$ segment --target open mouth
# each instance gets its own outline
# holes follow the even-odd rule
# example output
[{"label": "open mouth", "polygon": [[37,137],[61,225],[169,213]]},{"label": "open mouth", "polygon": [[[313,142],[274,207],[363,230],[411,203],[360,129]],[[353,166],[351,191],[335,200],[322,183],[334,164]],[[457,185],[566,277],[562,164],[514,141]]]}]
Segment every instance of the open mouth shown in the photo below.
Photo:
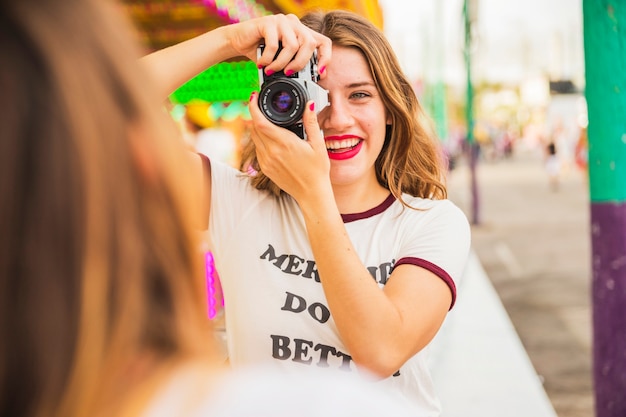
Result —
[{"label": "open mouth", "polygon": [[358,154],[363,142],[363,140],[357,137],[352,136],[348,137],[332,137],[326,138],[326,147],[328,152],[329,158],[337,160],[349,159]]}]

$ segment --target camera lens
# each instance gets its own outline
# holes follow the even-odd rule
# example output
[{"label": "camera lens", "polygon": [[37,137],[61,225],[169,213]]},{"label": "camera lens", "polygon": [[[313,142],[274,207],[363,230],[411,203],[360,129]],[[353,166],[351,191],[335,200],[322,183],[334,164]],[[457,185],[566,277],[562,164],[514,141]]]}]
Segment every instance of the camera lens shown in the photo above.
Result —
[{"label": "camera lens", "polygon": [[270,121],[280,126],[290,126],[295,124],[301,119],[308,96],[306,90],[298,83],[288,78],[278,78],[263,84],[259,93],[259,103],[261,111]]},{"label": "camera lens", "polygon": [[278,113],[284,114],[290,112],[293,107],[294,101],[294,97],[286,91],[277,91],[270,99],[270,104],[274,110]]}]

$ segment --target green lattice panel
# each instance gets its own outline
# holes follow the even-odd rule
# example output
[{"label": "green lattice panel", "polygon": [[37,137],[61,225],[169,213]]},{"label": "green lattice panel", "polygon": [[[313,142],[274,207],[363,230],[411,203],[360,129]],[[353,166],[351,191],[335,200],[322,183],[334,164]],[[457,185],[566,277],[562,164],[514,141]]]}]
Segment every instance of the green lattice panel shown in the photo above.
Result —
[{"label": "green lattice panel", "polygon": [[254,62],[250,61],[241,61],[237,62],[226,62],[217,64],[211,67],[190,80],[175,91],[170,97],[172,101],[176,103],[185,104],[195,99],[206,101],[211,103],[216,102],[226,102],[248,100],[252,92],[259,90],[258,75],[258,70]]}]

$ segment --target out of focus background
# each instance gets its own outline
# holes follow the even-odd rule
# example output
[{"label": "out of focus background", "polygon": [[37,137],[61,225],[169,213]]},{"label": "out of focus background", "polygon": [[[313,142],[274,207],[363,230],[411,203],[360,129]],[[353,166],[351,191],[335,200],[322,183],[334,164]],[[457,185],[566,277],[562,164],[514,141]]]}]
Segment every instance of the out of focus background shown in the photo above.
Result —
[{"label": "out of focus background", "polygon": [[[428,115],[432,118],[449,162],[449,197],[465,211],[473,226],[473,250],[504,311],[500,313],[512,323],[514,336],[521,342],[523,356],[510,356],[511,362],[527,355],[530,370],[536,375],[558,417],[586,417],[594,415],[594,399],[591,372],[591,281],[587,157],[587,123],[581,2],[566,0],[232,0],[124,0],[124,8],[138,29],[137,33],[147,51],[162,48],[216,27],[270,13],[293,13],[299,16],[311,8],[350,9],[367,17],[387,34]],[[246,104],[251,91],[259,87],[255,65],[240,59],[215,65],[186,84],[171,96],[171,114],[181,125],[190,144],[202,152],[237,165],[248,118]],[[488,399],[494,392],[478,369],[463,389]],[[500,375],[495,384],[516,387],[515,375]],[[464,416],[517,416],[512,409],[496,414],[465,412]],[[461,360],[475,362],[477,353],[468,351]],[[210,313],[219,316],[219,299],[215,310]],[[456,349],[463,349],[462,339]]]}]

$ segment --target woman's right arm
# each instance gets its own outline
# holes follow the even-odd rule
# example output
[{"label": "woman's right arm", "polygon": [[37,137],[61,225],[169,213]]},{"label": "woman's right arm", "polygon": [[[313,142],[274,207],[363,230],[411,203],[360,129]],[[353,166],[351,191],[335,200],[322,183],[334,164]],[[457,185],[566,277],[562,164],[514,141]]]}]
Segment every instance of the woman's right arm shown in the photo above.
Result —
[{"label": "woman's right arm", "polygon": [[[152,53],[141,59],[152,76],[162,97],[166,98],[178,87],[202,71],[219,62],[239,56],[244,56],[252,60],[259,66],[271,71],[288,70],[299,71],[308,63],[314,50],[318,50],[319,68],[325,67],[331,56],[331,43],[329,39],[303,25],[295,15],[276,14],[262,17],[220,27],[188,40]],[[257,60],[257,48],[262,41],[266,46],[262,56]],[[283,44],[281,53],[275,57],[279,41]]]},{"label": "woman's right arm", "polygon": [[[319,69],[323,69],[330,59],[332,46],[330,39],[304,26],[295,15],[276,14],[262,17],[220,27],[188,40],[152,53],[140,59],[151,76],[160,96],[165,99],[177,88],[199,73],[213,65],[233,57],[244,56],[254,61],[258,67],[270,71],[288,70],[299,71],[308,63],[313,52],[317,49]],[[190,162],[201,179],[199,194],[208,217],[211,204],[211,171],[207,159],[203,162],[199,155],[190,154]],[[262,41],[265,45],[262,56],[257,59],[257,48]],[[279,41],[282,45],[282,51],[276,57]],[[324,71],[320,70],[321,79],[325,77]]]}]

